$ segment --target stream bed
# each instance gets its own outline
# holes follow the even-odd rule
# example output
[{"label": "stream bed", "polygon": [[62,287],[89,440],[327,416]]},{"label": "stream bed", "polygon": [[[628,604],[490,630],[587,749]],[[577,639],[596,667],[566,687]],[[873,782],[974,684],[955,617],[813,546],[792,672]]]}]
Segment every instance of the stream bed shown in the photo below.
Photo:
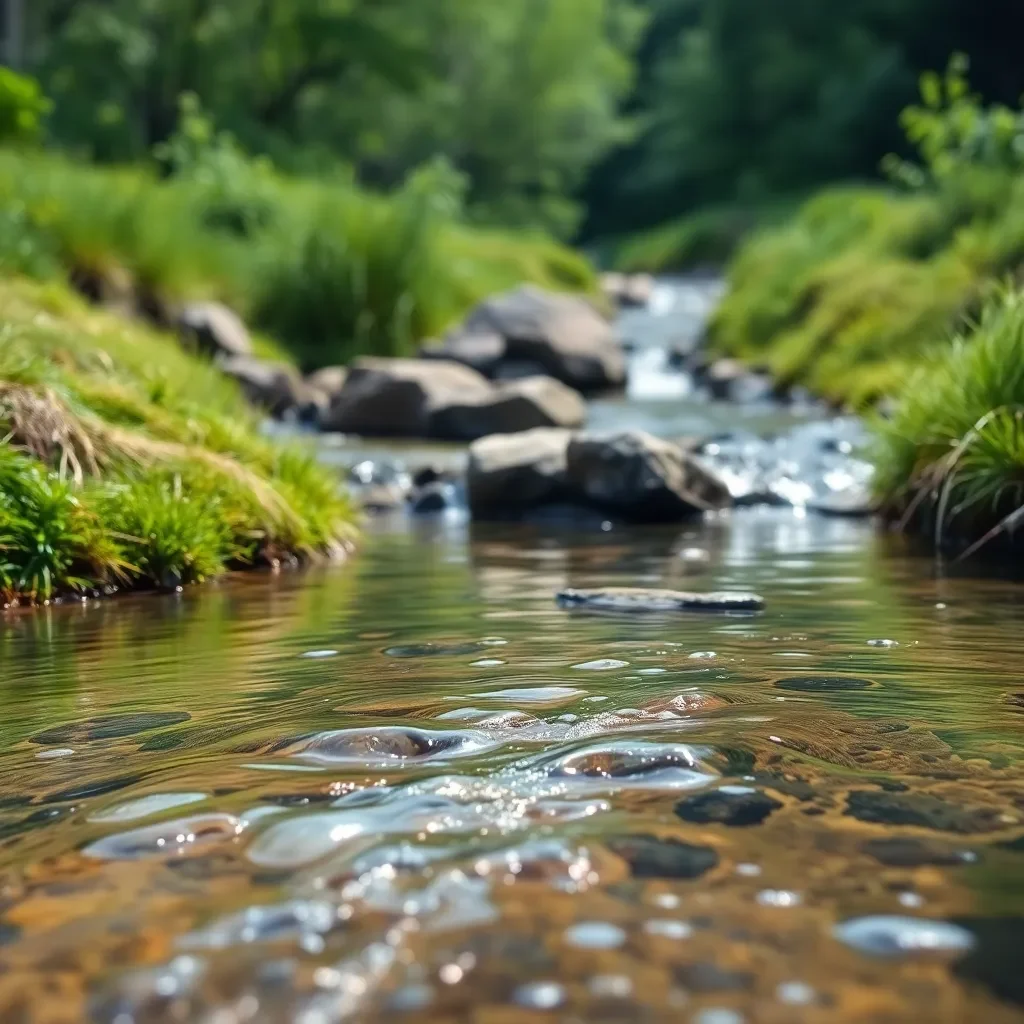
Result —
[{"label": "stream bed", "polygon": [[[776,500],[672,528],[481,525],[455,508],[426,518],[397,513],[371,520],[362,547],[348,564],[299,572],[245,574],[182,593],[57,606],[0,618],[0,1020],[118,1024],[385,1021],[683,1021],[689,1024],[1024,1021],[1024,682],[1021,655],[1024,589],[994,571],[947,566],[911,551],[868,519],[818,514],[804,492],[783,488]],[[667,436],[820,429],[813,417],[788,408],[731,409],[699,401],[682,381],[678,396],[642,392],[592,407],[596,426],[645,425]],[[567,586],[757,591],[767,604],[759,615],[621,614],[558,608],[553,595]],[[374,457],[375,447],[333,446],[328,457],[346,462]]]}]

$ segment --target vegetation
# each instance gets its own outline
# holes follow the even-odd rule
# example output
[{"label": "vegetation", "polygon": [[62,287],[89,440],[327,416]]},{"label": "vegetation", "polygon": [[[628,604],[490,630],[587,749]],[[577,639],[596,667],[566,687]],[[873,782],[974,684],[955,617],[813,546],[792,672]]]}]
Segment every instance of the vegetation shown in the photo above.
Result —
[{"label": "vegetation", "polygon": [[211,366],[182,351],[175,340],[118,317],[88,308],[60,285],[0,280],[0,307],[4,310],[0,367],[0,593],[6,602],[43,600],[73,592],[176,585],[203,580],[232,567],[327,555],[339,551],[352,537],[354,515],[335,478],[302,449],[278,446],[260,437],[257,420],[235,388]]},{"label": "vegetation", "polygon": [[937,547],[959,547],[965,556],[999,539],[1005,541],[1024,520],[1024,294],[1012,291],[990,301],[977,324],[917,371],[902,391],[902,399],[893,417],[878,423],[877,486],[894,518],[932,537]]},{"label": "vegetation", "polygon": [[996,285],[1024,265],[1024,114],[1001,105],[985,108],[967,86],[962,61],[954,61],[945,77],[927,76],[922,85],[923,104],[905,111],[903,122],[921,157],[917,164],[893,156],[887,163],[893,186],[834,187],[815,196],[786,224],[757,234],[742,248],[729,273],[731,289],[712,326],[712,337],[717,349],[766,366],[784,382],[801,382],[835,402],[861,406],[902,389],[907,373],[937,344],[974,319]]}]

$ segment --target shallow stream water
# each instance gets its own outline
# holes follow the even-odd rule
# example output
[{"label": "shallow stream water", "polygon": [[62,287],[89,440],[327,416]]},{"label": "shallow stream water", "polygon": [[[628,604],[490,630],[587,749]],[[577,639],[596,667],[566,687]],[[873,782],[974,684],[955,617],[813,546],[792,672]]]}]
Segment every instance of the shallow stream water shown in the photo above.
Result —
[{"label": "shallow stream water", "polygon": [[[680,1021],[704,1024],[841,1021],[1016,1021],[1024,1019],[1024,690],[1020,654],[1024,592],[1017,583],[916,556],[869,521],[759,506],[679,528],[569,530],[468,525],[460,515],[376,520],[350,563],[301,573],[251,574],[181,593],[57,607],[0,618],[0,1020],[62,1022],[433,1021]],[[757,590],[767,610],[752,616],[594,614],[555,606],[557,589],[608,585]],[[708,412],[694,403],[671,413],[699,421]]]}]

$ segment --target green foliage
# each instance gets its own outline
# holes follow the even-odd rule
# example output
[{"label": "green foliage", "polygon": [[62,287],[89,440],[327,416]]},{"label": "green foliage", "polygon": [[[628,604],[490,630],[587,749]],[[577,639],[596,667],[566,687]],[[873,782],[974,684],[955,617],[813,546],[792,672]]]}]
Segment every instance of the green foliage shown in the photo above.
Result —
[{"label": "green foliage", "polygon": [[34,79],[17,73],[9,68],[0,66],[0,144],[23,143],[33,143],[38,141],[42,134],[44,121],[51,108],[51,104],[44,95],[38,82]]},{"label": "green foliage", "polygon": [[166,586],[201,581],[230,567],[333,552],[351,536],[355,514],[333,473],[316,464],[308,450],[275,444],[260,435],[257,420],[234,385],[209,364],[184,352],[175,340],[118,317],[89,309],[60,286],[0,280],[3,340],[0,350],[0,434],[9,439],[0,446],[0,589],[7,600],[41,600],[67,591],[116,586]]},{"label": "green foliage", "polygon": [[876,485],[891,514],[903,517],[934,537],[936,544],[992,539],[1015,524],[1024,501],[1024,293],[1008,292],[987,303],[978,324],[959,334],[950,346],[935,354],[901,390],[901,398],[892,419],[877,423]]}]

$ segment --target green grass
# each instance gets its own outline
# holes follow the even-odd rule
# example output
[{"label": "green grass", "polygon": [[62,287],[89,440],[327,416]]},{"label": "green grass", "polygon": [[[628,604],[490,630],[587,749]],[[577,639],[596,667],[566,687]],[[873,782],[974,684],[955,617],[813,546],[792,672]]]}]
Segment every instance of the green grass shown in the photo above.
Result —
[{"label": "green grass", "polygon": [[59,284],[0,278],[0,590],[6,602],[44,600],[70,592],[177,585],[202,581],[227,569],[337,553],[353,536],[355,515],[334,474],[316,464],[309,450],[275,444],[260,435],[258,421],[235,386],[211,365],[183,351],[174,338],[87,305]]},{"label": "green grass", "polygon": [[952,345],[936,353],[903,384],[901,400],[892,419],[877,422],[876,485],[890,515],[933,539],[937,547],[967,547],[967,554],[996,540],[1008,538],[1024,517],[1024,350],[1024,292],[1010,291],[988,302],[975,326],[957,336]]},{"label": "green grass", "polygon": [[44,280],[68,280],[90,296],[134,307],[156,317],[180,300],[202,298],[221,299],[239,311],[265,339],[262,348],[283,350],[307,369],[344,362],[359,354],[389,355],[407,352],[424,339],[440,334],[483,297],[528,281],[552,289],[597,292],[595,273],[586,260],[546,236],[479,229],[462,220],[456,187],[442,170],[427,168],[390,195],[369,192],[347,178],[295,179],[241,162],[238,181],[229,189],[200,177],[159,178],[151,168],[90,168],[53,153],[0,149],[0,273],[29,275]]},{"label": "green grass", "polygon": [[784,383],[801,383],[836,403],[861,408],[900,390],[908,371],[975,316],[997,283],[1018,272],[1024,258],[1024,180],[1004,171],[967,168],[937,189],[909,194],[882,188],[833,188],[813,198],[785,225],[757,233],[743,246],[729,269],[729,290],[710,327],[713,349],[767,367]]}]

